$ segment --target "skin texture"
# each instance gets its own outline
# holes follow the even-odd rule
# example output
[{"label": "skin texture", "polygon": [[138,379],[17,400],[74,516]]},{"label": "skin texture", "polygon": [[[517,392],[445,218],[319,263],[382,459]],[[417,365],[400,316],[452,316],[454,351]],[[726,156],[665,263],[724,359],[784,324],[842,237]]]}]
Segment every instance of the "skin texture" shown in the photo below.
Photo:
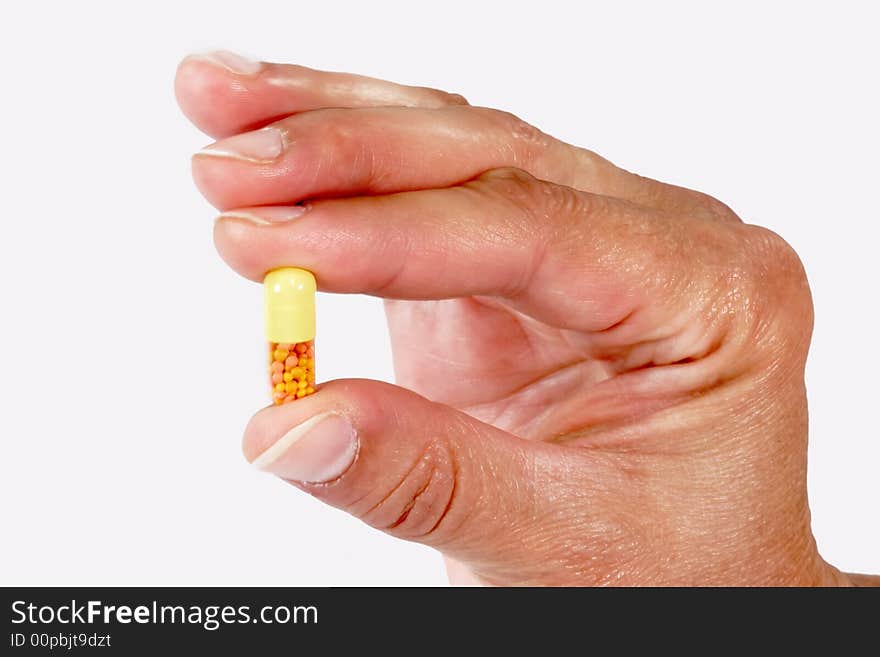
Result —
[{"label": "skin texture", "polygon": [[[588,150],[564,144],[503,111],[472,107],[458,94],[267,62],[237,73],[210,56],[185,59],[174,82],[180,107],[195,125],[218,139],[272,126],[278,147],[266,156],[236,156],[223,141],[193,158],[193,176],[203,195],[223,212],[215,224],[215,242],[222,257],[239,273],[258,282],[274,267],[294,264],[314,271],[322,291],[371,294],[385,298],[398,386],[363,380],[332,381],[298,402],[259,412],[246,429],[243,452],[253,461],[292,428],[326,411],[342,416],[357,436],[357,451],[328,482],[292,484],[395,536],[432,545],[446,555],[453,583],[509,585],[836,585],[876,583],[870,576],[849,577],[821,560],[811,533],[806,491],[807,408],[803,375],[812,326],[811,296],[798,255],[775,233],[743,223],[727,206],[711,197],[628,173]],[[303,205],[294,220],[279,221],[289,207]]]}]

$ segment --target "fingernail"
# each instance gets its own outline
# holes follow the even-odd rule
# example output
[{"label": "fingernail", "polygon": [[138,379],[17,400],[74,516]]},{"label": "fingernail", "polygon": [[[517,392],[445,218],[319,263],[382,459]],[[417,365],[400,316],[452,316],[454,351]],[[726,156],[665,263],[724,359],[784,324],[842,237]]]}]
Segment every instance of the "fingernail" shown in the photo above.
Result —
[{"label": "fingernail", "polygon": [[334,413],[324,413],[311,418],[290,430],[252,462],[255,467],[285,479],[313,483],[328,482],[341,476],[351,465],[357,452],[358,442],[355,430],[345,418]]},{"label": "fingernail", "polygon": [[263,65],[261,62],[255,61],[236,53],[224,50],[219,50],[195,55],[195,57],[220,66],[234,73],[242,75],[251,76],[256,74],[262,69]]},{"label": "fingernail", "polygon": [[250,161],[263,162],[273,161],[279,157],[284,149],[284,142],[282,132],[276,128],[270,127],[259,130],[245,133],[225,139],[210,145],[202,149],[198,154],[222,157],[228,157]]},{"label": "fingernail", "polygon": [[290,221],[302,216],[310,207],[306,205],[296,205],[294,206],[276,206],[259,208],[259,210],[237,210],[224,212],[219,218],[234,218],[243,219],[261,225],[268,225]]}]

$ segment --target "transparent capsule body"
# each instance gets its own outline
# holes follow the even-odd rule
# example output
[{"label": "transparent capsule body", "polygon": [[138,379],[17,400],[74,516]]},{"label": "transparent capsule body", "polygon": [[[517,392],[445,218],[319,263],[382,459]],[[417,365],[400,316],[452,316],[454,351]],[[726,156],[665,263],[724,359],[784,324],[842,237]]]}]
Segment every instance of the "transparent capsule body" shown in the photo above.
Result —
[{"label": "transparent capsule body", "polygon": [[316,283],[313,275],[306,270],[295,268],[281,268],[269,272],[264,279],[266,336],[268,340],[269,364],[269,374],[273,402],[279,405],[297,400],[315,392],[315,299]]},{"label": "transparent capsule body", "polygon": [[287,403],[314,393],[315,373],[314,340],[294,344],[269,342],[270,381],[272,388],[273,401],[277,404]]}]

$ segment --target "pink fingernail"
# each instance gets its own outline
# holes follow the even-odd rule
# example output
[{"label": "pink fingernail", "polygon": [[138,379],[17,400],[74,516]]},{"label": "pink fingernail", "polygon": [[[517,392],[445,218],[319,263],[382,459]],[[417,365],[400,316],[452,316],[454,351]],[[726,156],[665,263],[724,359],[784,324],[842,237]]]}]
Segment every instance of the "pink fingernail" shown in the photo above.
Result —
[{"label": "pink fingernail", "polygon": [[261,225],[268,225],[290,221],[300,217],[310,208],[306,205],[298,205],[294,206],[270,206],[258,208],[227,211],[220,215],[220,218],[228,217],[242,219]]},{"label": "pink fingernail", "polygon": [[269,162],[278,158],[284,150],[284,140],[280,129],[269,127],[259,130],[245,133],[225,139],[210,145],[202,149],[198,154],[220,157],[227,157],[258,162]]},{"label": "pink fingernail", "polygon": [[224,50],[218,50],[216,51],[194,55],[195,58],[204,60],[216,65],[220,66],[232,72],[240,75],[251,76],[255,75],[261,71],[263,66],[261,62],[255,61],[239,54]]},{"label": "pink fingernail", "polygon": [[341,476],[351,465],[355,458],[358,447],[357,433],[347,419],[335,413],[325,413],[313,417],[294,427],[253,461],[254,466],[284,479],[303,482],[316,483],[328,482]]}]

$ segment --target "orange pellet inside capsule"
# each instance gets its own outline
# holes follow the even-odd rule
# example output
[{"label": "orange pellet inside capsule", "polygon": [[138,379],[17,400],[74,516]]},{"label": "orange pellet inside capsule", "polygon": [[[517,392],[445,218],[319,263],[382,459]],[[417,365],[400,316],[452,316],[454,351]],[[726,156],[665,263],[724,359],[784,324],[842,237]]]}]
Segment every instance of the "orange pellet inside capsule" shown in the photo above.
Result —
[{"label": "orange pellet inside capsule", "polygon": [[277,343],[269,343],[269,367],[270,385],[272,386],[274,403],[279,405],[314,393],[315,375],[314,340],[295,344]]}]

